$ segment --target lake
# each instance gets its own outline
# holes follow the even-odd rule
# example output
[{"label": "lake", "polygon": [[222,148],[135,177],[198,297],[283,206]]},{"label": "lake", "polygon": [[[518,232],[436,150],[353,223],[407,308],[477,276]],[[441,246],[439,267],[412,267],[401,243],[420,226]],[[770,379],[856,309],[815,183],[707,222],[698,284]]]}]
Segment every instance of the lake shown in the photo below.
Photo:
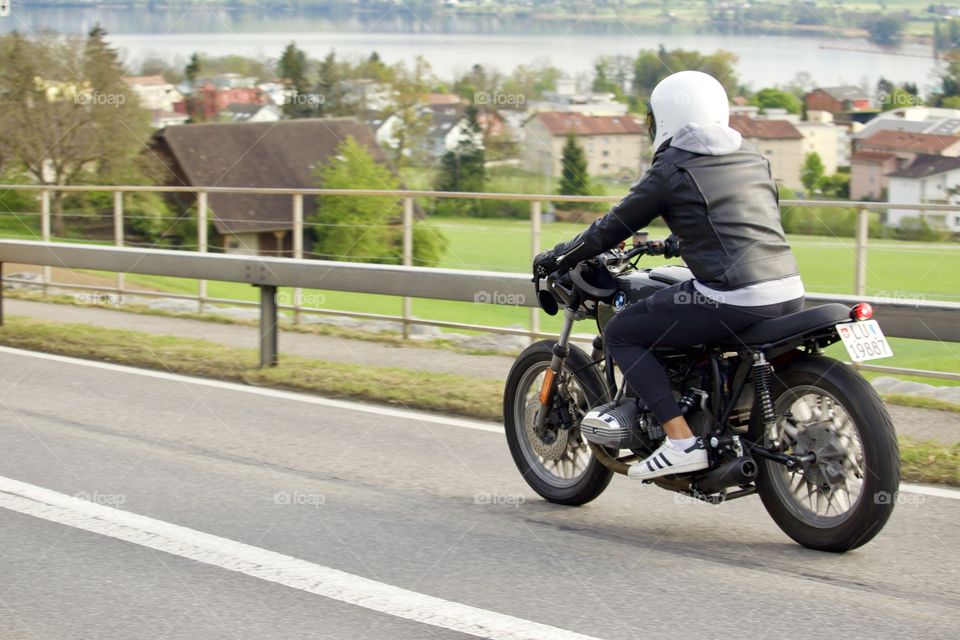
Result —
[{"label": "lake", "polygon": [[[502,19],[495,16],[415,16],[401,5],[382,13],[333,14],[317,13],[302,15],[223,10],[200,6],[186,12],[82,8],[31,8],[15,3],[13,16],[0,19],[0,32],[18,30],[26,34],[48,28],[63,33],[83,33],[99,22],[110,34],[110,41],[123,52],[126,61],[135,68],[144,57],[156,55],[180,64],[195,50],[213,55],[237,54],[266,59],[276,58],[291,40],[313,57],[322,57],[332,49],[346,58],[366,57],[374,49],[388,63],[424,56],[443,79],[478,63],[505,71],[544,57],[573,76],[591,73],[594,59],[602,55],[635,55],[639,49],[659,47],[693,49],[707,54],[725,48],[741,57],[737,68],[742,82],[756,88],[789,82],[798,72],[808,72],[820,86],[867,83],[873,88],[880,76],[899,82],[912,81],[923,87],[935,86],[937,65],[926,48],[914,46],[901,51],[911,55],[893,55],[881,52],[865,41],[827,37],[801,37],[755,34],[701,33],[661,26],[654,30],[637,23],[623,24],[565,21],[547,22],[521,18]],[[867,49],[871,52],[837,50],[830,48]]]}]

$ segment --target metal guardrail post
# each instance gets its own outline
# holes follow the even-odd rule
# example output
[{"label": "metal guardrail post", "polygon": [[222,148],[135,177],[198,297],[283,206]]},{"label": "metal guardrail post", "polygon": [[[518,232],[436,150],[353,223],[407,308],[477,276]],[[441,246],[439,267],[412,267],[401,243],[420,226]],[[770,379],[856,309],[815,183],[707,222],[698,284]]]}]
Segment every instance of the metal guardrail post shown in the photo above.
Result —
[{"label": "metal guardrail post", "polygon": [[259,287],[260,291],[260,368],[276,366],[278,359],[278,322],[276,297],[277,293],[277,286],[264,285]]},{"label": "metal guardrail post", "polygon": [[[298,259],[303,259],[303,195],[298,193],[293,195],[293,200],[292,217],[293,227],[292,231],[293,235],[292,241],[293,247],[293,258]],[[294,324],[299,324],[300,322],[302,299],[302,289],[297,287],[293,289]]]},{"label": "metal guardrail post", "polygon": [[[124,208],[123,193],[119,191],[113,191],[114,245],[120,247],[124,247],[124,222],[123,218],[124,212]],[[125,282],[125,274],[119,271],[116,275],[116,283],[118,295],[118,304],[122,302],[122,298]]]},{"label": "metal guardrail post", "polygon": [[[198,251],[201,253],[206,253],[208,249],[208,193],[200,190],[197,194],[197,211]],[[203,279],[198,281],[198,312],[202,314],[204,311],[204,304],[208,296],[207,291],[207,281]]]},{"label": "metal guardrail post", "polygon": [[[531,237],[531,260],[540,253],[542,212],[542,205],[541,201],[532,201],[530,207]],[[537,306],[530,309],[530,335],[531,343],[535,341],[540,330],[540,310]]]},{"label": "metal guardrail post", "polygon": [[[413,262],[413,198],[408,196],[403,198],[402,233],[402,258],[404,266],[412,266]],[[406,296],[402,298],[402,314],[403,322],[402,335],[404,339],[408,339],[410,336],[412,313],[412,298]]]},{"label": "metal guardrail post", "polygon": [[[41,193],[41,240],[47,242],[51,242],[51,202],[50,200],[51,192],[45,188]],[[48,292],[48,287],[50,283],[52,270],[50,266],[43,266],[42,271],[42,293],[45,298]]]},{"label": "metal guardrail post", "polygon": [[867,252],[869,237],[869,215],[866,209],[858,206],[856,216],[856,257],[855,274],[854,293],[858,296],[866,295],[867,275]]}]

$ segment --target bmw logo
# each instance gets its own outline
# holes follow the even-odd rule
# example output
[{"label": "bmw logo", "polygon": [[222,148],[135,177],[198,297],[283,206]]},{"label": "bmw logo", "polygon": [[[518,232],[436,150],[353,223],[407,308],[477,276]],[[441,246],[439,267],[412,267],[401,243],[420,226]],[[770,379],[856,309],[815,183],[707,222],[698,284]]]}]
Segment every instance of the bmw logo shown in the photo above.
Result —
[{"label": "bmw logo", "polygon": [[627,299],[626,293],[622,291],[618,291],[614,296],[613,305],[614,312],[618,312],[622,310],[626,305]]}]

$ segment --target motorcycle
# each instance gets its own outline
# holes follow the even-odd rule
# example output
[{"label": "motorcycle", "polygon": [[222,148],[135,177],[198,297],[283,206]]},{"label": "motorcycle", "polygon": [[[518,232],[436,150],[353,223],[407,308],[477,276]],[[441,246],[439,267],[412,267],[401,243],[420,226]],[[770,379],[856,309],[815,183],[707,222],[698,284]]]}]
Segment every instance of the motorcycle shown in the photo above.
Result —
[{"label": "motorcycle", "polygon": [[[712,504],[757,494],[774,522],[799,545],[840,553],[860,546],[874,538],[891,515],[900,477],[899,450],[892,421],[880,397],[854,368],[823,353],[825,347],[843,340],[854,361],[893,355],[867,303],[847,306],[835,302],[759,322],[720,343],[682,349],[654,348],[666,370],[686,421],[707,446],[710,468],[643,481]],[[577,507],[598,498],[616,474],[626,474],[628,467],[652,453],[666,438],[662,427],[623,380],[604,347],[603,330],[618,311],[662,289],[694,277],[688,268],[670,265],[642,269],[637,265],[642,256],[663,255],[664,242],[635,242],[633,249],[620,248],[534,281],[539,306],[551,316],[564,309],[560,339],[535,342],[520,354],[510,370],[504,393],[504,422],[511,455],[528,485],[547,501]],[[589,409],[623,400],[638,402],[636,421],[621,429],[580,424]],[[593,319],[599,328],[589,353],[570,342],[575,321]]]}]

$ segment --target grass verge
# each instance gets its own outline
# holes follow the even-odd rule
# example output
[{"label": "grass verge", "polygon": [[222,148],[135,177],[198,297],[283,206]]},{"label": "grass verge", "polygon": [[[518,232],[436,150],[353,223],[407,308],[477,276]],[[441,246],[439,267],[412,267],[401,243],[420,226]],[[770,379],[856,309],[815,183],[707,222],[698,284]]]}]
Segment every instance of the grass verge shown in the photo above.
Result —
[{"label": "grass verge", "polygon": [[[12,316],[0,330],[0,345],[205,377],[317,393],[322,395],[385,403],[409,408],[443,412],[490,420],[501,419],[502,381],[449,374],[340,363],[288,355],[283,356],[279,365],[268,369],[258,369],[258,355],[255,350],[229,347],[207,341],[169,336],[157,336],[134,331],[106,329],[86,324],[59,324]],[[960,485],[960,443],[949,445],[900,437],[903,480]]]},{"label": "grass verge", "polygon": [[169,336],[157,336],[134,331],[107,329],[84,324],[59,324],[12,316],[6,321],[0,333],[0,344],[20,348],[198,376],[319,393],[327,396],[357,399],[494,420],[499,419],[502,382],[449,374],[330,362],[316,359],[284,355],[277,367],[258,370],[258,354],[255,350],[229,347],[207,341]]}]

